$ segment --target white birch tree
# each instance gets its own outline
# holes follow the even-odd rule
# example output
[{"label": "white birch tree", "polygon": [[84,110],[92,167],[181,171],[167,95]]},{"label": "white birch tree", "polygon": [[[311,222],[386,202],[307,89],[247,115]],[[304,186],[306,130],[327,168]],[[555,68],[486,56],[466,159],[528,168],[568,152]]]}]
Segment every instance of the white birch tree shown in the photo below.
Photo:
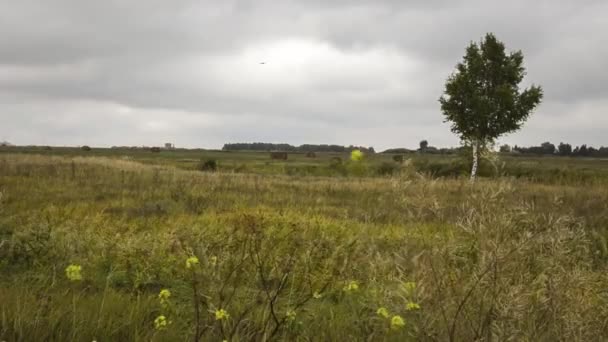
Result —
[{"label": "white birch tree", "polygon": [[525,69],[523,65],[523,55],[520,50],[506,54],[504,44],[497,39],[493,34],[489,33],[479,44],[472,42],[467,48],[462,62],[458,63],[456,70],[447,80],[444,93],[439,100],[446,122],[450,122],[452,131],[460,136],[461,140],[471,145],[472,149],[472,158],[471,181],[475,180],[477,173],[480,152],[495,141],[501,135],[518,130],[541,101],[543,96],[542,87],[533,85],[520,91],[520,85],[525,75]]}]

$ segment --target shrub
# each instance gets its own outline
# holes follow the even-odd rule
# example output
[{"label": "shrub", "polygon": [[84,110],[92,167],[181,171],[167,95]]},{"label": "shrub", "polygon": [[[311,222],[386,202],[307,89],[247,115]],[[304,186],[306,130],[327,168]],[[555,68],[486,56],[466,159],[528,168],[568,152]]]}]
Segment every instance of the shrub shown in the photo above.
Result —
[{"label": "shrub", "polygon": [[378,167],[377,172],[378,174],[386,176],[387,175],[392,175],[398,170],[398,166],[396,164],[388,162],[384,162]]},{"label": "shrub", "polygon": [[348,171],[346,167],[342,162],[342,159],[339,157],[332,157],[329,164],[329,168],[333,174],[338,174],[344,176],[348,175]]},{"label": "shrub", "polygon": [[203,171],[209,171],[213,172],[217,170],[217,165],[218,167],[217,161],[214,159],[208,159],[210,160],[202,161],[200,162],[198,166],[198,170]]},{"label": "shrub", "polygon": [[395,155],[392,157],[393,161],[400,163],[403,163],[404,159],[404,156],[402,155]]},{"label": "shrub", "polygon": [[156,153],[160,153],[161,151],[160,147],[153,147],[149,149],[151,150],[149,151]]},{"label": "shrub", "polygon": [[91,147],[87,146],[89,145],[85,145],[81,147],[81,150],[84,151],[91,151]]},{"label": "shrub", "polygon": [[285,152],[271,152],[270,155],[271,159],[283,160],[287,160],[288,158],[288,154]]},{"label": "shrub", "polygon": [[342,164],[342,158],[338,157],[332,157],[330,160],[330,164]]}]

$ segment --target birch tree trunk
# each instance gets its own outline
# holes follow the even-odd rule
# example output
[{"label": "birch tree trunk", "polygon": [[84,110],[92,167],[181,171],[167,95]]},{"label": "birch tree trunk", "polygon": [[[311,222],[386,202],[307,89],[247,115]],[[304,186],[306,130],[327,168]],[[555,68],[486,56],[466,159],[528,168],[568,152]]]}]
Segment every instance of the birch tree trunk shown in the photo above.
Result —
[{"label": "birch tree trunk", "polygon": [[470,180],[471,182],[475,182],[478,166],[478,142],[473,140],[472,144],[472,148],[473,160],[471,174]]}]

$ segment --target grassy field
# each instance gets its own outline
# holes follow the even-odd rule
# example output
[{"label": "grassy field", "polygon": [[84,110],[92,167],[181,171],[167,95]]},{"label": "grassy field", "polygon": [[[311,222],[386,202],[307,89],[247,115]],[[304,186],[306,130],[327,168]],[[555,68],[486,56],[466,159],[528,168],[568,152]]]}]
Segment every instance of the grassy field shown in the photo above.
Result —
[{"label": "grassy field", "polygon": [[[11,341],[267,341],[491,341],[601,341],[608,336],[608,160],[503,156],[481,168],[486,176],[472,186],[463,174],[468,166],[456,156],[409,155],[403,163],[394,162],[391,155],[374,154],[361,163],[350,162],[347,155],[318,154],[316,158],[290,154],[288,161],[270,160],[268,153],[192,151],[143,151],[6,148],[0,152],[0,340]],[[200,161],[217,160],[218,172],[198,172]]]},{"label": "grassy field", "polygon": [[[379,153],[367,155],[364,164],[355,166],[349,163],[349,155],[345,153],[317,153],[315,157],[307,157],[305,153],[289,153],[288,160],[272,160],[268,152],[243,152],[204,150],[163,150],[157,154],[145,149],[122,149],[94,148],[90,151],[84,151],[79,148],[57,147],[50,149],[42,147],[0,147],[0,154],[18,154],[75,157],[90,157],[95,156],[134,161],[148,165],[169,166],[184,170],[198,170],[201,163],[210,160],[217,161],[218,171],[250,174],[269,175],[281,174],[294,176],[357,177],[367,177],[388,176],[400,173],[403,163],[393,161],[395,156],[400,156],[418,172],[432,178],[457,178],[470,172],[470,162],[467,157],[456,155],[442,155],[413,153],[396,155]],[[576,184],[608,184],[608,159],[571,157],[530,156],[514,154],[496,154],[491,160],[483,159],[479,171],[482,176],[523,178],[536,183],[569,185]]]}]

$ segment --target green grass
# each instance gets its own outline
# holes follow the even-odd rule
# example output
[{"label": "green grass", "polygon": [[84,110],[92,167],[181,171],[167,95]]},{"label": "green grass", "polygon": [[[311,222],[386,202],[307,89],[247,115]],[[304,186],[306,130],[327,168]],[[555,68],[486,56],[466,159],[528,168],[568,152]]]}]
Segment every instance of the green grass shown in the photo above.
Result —
[{"label": "green grass", "polygon": [[[470,169],[470,161],[461,156],[411,153],[402,155],[406,162],[400,163],[393,161],[394,154],[378,154],[366,155],[363,167],[350,162],[350,155],[346,153],[316,153],[316,157],[310,158],[304,153],[289,153],[288,160],[271,160],[269,152],[243,152],[204,150],[163,150],[157,153],[142,149],[94,148],[90,151],[83,151],[79,148],[61,147],[46,148],[42,147],[0,147],[0,154],[17,154],[73,157],[104,157],[123,160],[130,160],[149,165],[162,166],[170,166],[184,170],[197,170],[202,162],[209,160],[217,161],[219,171],[237,173],[269,175],[279,174],[306,177],[310,176],[323,177],[381,177],[399,173],[406,167],[432,178],[455,178],[467,175]],[[513,154],[498,154],[494,161],[482,160],[479,172],[484,177],[511,177],[544,184],[548,183],[565,185],[582,184],[595,184],[608,185],[608,159],[594,158],[551,157],[545,156],[538,157]]]},{"label": "green grass", "polygon": [[[198,330],[200,341],[298,340],[349,341],[468,340],[593,341],[608,336],[608,194],[606,161],[579,159],[504,157],[498,177],[483,178],[472,187],[464,176],[447,172],[459,164],[457,157],[412,155],[411,161],[398,165],[392,176],[380,176],[375,169],[392,158],[386,155],[369,156],[363,168],[343,158],[342,169],[331,163],[332,154],[313,158],[290,155],[288,162],[271,160],[267,154],[194,151],[133,152],[128,154],[108,149],[79,150],[54,148],[50,151],[15,149],[0,152],[0,340],[13,341],[105,341],[110,340],[159,341],[194,340]],[[219,173],[195,171],[200,159],[218,159]],[[83,281],[70,282],[64,270],[70,264],[82,265]],[[162,314],[171,322],[164,330],[155,330],[154,319]],[[161,305],[157,295],[164,287],[172,292],[168,306]],[[407,322],[403,328],[391,328],[390,319],[397,314]],[[215,320],[215,310],[222,308],[230,314],[229,320]],[[187,270],[186,259],[195,255],[201,264]],[[391,313],[388,319],[375,313],[382,306]],[[406,310],[408,301],[421,305],[419,310]],[[403,288],[408,281],[416,284],[414,291]],[[359,289],[346,291],[350,282],[356,282]]]}]

